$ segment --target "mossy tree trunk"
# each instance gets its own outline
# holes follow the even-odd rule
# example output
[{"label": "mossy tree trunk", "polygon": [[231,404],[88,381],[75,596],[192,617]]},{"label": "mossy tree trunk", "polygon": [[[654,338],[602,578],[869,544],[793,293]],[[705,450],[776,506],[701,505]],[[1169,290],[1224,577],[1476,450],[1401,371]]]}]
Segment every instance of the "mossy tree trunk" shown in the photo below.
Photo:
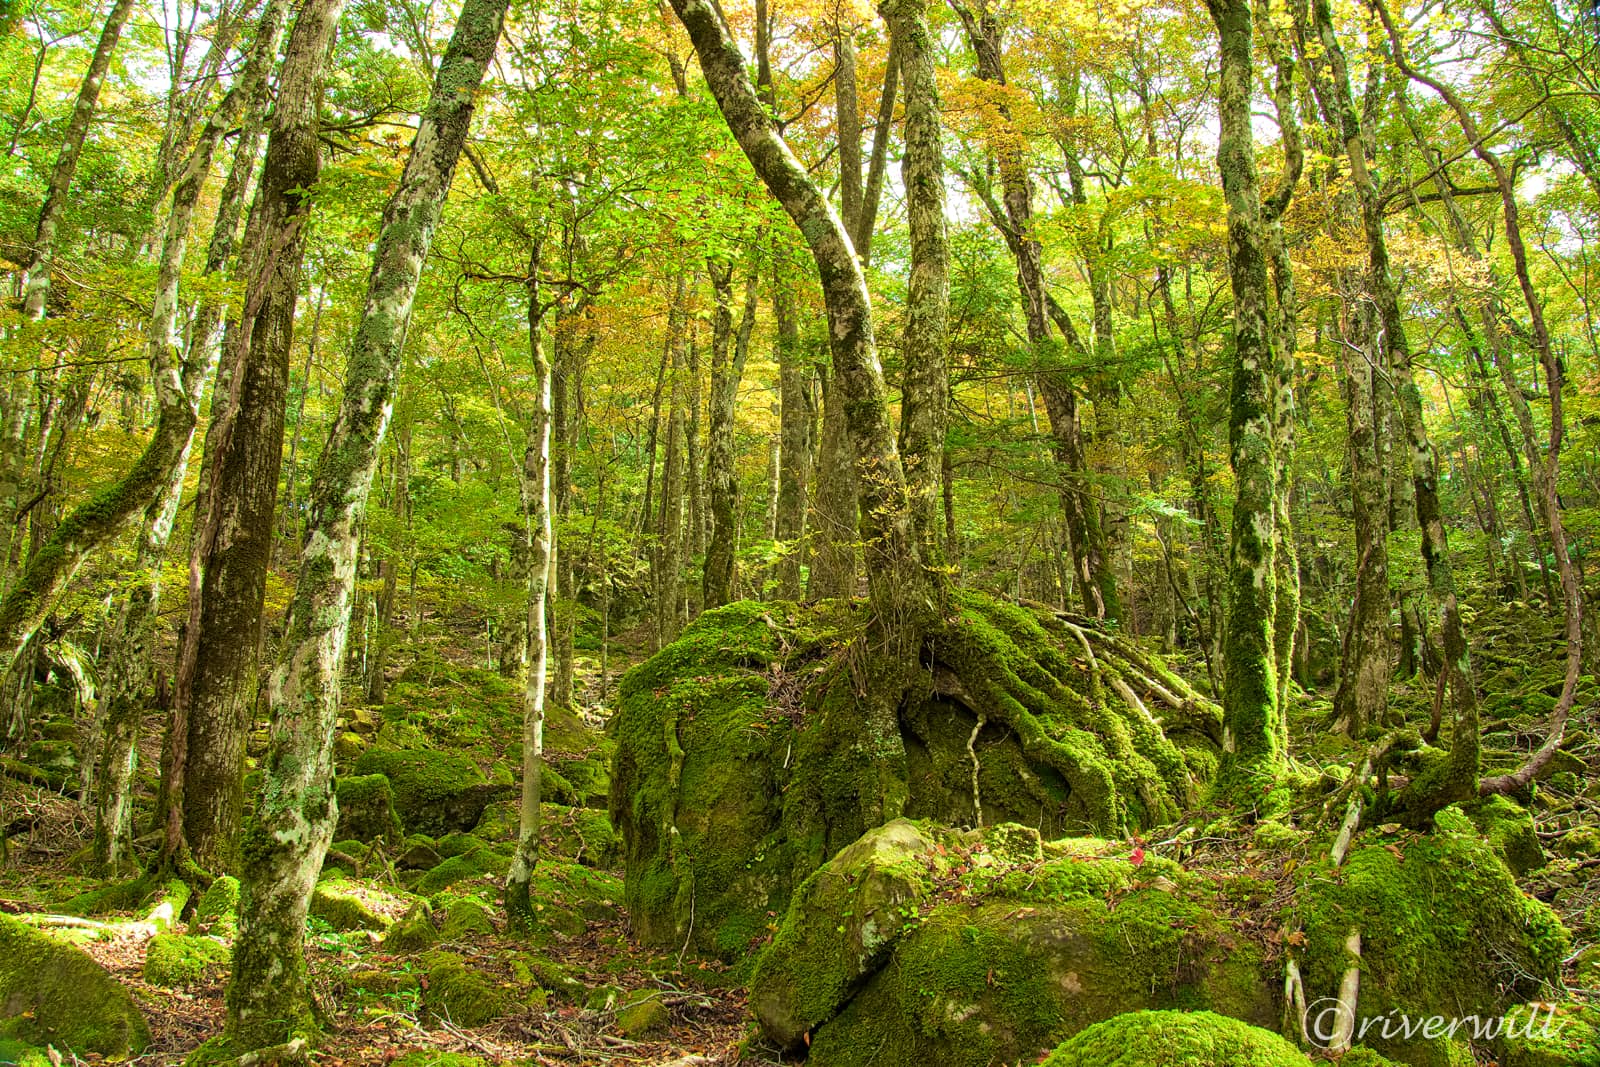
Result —
[{"label": "mossy tree trunk", "polygon": [[732,308],[732,265],[709,262],[708,267],[716,298],[711,359],[706,483],[712,528],[707,546],[703,579],[703,601],[706,609],[724,605],[734,599],[738,503],[738,488],[735,467],[735,411],[738,391],[748,357],[758,298],[758,276],[753,269],[746,279],[743,309],[736,328]]},{"label": "mossy tree trunk", "polygon": [[772,301],[779,382],[778,487],[773,536],[786,547],[776,567],[776,597],[796,601],[802,596],[801,571],[807,556],[807,517],[813,468],[811,435],[817,410],[811,377],[802,355],[791,272],[793,263],[780,235],[774,238]]},{"label": "mossy tree trunk", "polygon": [[1227,211],[1230,282],[1234,298],[1233,349],[1229,425],[1230,459],[1235,474],[1236,494],[1230,541],[1230,611],[1223,651],[1225,664],[1223,784],[1241,798],[1277,780],[1285,770],[1287,757],[1276,673],[1275,641],[1276,543],[1276,493],[1279,475],[1273,404],[1278,378],[1278,357],[1269,309],[1268,251],[1251,125],[1251,89],[1253,78],[1253,13],[1249,0],[1207,0],[1220,40],[1218,164]]},{"label": "mossy tree trunk", "polygon": [[249,729],[281,459],[290,352],[311,201],[309,193],[321,168],[318,121],[322,72],[343,0],[308,0],[301,7],[285,53],[260,182],[241,252],[240,274],[247,280],[243,312],[230,324],[222,355],[228,396],[208,430],[206,498],[198,506],[190,576],[190,609],[176,677],[175,737],[163,855],[169,860],[186,847],[204,868],[230,867],[241,815],[244,748]]},{"label": "mossy tree trunk", "polygon": [[[433,83],[399,186],[385,207],[361,318],[349,350],[342,403],[312,480],[305,542],[285,630],[284,653],[266,688],[273,721],[260,792],[242,851],[240,925],[228,995],[228,1034],[238,1051],[280,1044],[311,1017],[304,959],[305,922],[310,896],[335,826],[338,810],[333,787],[332,747],[340,703],[341,677],[364,513],[392,410],[406,331],[422,271],[469,128],[476,93],[497,45],[508,0],[466,0]],[[285,90],[296,84],[287,74],[314,71],[328,51],[339,8],[338,0],[311,0],[297,19],[286,65]]]},{"label": "mossy tree trunk", "polygon": [[541,794],[548,649],[546,611],[551,570],[553,538],[550,471],[552,369],[540,336],[545,308],[540,299],[541,244],[536,237],[530,256],[527,280],[529,349],[535,392],[529,419],[520,488],[528,548],[528,566],[523,693],[523,727],[521,745],[521,792],[517,847],[506,877],[505,904],[510,921],[524,927],[531,925],[534,911],[528,888],[539,857],[541,830]]},{"label": "mossy tree trunk", "polygon": [[113,55],[132,10],[132,0],[114,0],[79,89],[46,190],[46,195],[38,218],[24,285],[23,312],[26,319],[40,322],[45,316],[58,233],[66,208],[78,161],[97,107],[99,95]]}]

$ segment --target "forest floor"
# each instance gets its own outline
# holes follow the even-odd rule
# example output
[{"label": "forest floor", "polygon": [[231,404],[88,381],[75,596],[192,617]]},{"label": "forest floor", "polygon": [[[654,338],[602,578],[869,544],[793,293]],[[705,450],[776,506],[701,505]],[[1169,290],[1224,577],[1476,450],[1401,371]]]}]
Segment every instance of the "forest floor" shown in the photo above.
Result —
[{"label": "forest floor", "polygon": [[[601,863],[569,848],[579,818],[599,819],[600,794],[582,808],[547,808],[550,866],[536,889],[565,919],[529,938],[512,935],[497,904],[502,868],[487,864],[434,899],[437,914],[469,894],[492,920],[452,938],[449,917],[436,950],[453,954],[503,998],[497,1017],[478,1026],[457,1025],[434,1001],[425,958],[387,949],[381,930],[424,894],[390,848],[349,880],[384,922],[340,930],[313,920],[308,963],[327,1034],[318,1063],[470,1066],[479,1062],[554,1065],[672,1065],[782,1062],[754,1038],[742,984],[746,968],[646,949],[634,939],[621,905],[621,878],[611,851]],[[1556,773],[1539,786],[1533,805],[1536,832],[1549,860],[1520,879],[1525,890],[1553,905],[1575,937],[1566,981],[1578,995],[1600,995],[1600,778],[1600,741],[1591,722],[1578,720]],[[78,868],[93,826],[74,798],[34,785],[5,781],[6,819],[26,818],[32,831],[12,839],[0,877],[0,913],[52,913],[76,894],[103,884]],[[74,939],[135,995],[149,1022],[154,1042],[134,1063],[174,1065],[223,1026],[226,972],[218,967],[188,986],[154,985],[145,981],[145,957],[152,930],[133,913],[103,917],[105,928]],[[415,662],[394,687],[385,716],[419,730],[442,749],[474,752],[487,773],[503,761],[517,712],[514,698],[500,699],[481,668],[470,674],[433,658],[421,672]],[[1488,633],[1479,661],[1485,674],[1486,747],[1505,761],[1536,743],[1549,672],[1512,667],[1527,658],[1496,641],[1540,641],[1525,620],[1509,617]],[[1295,859],[1220,841],[1192,843],[1184,864],[1243,873],[1285,886]],[[1297,701],[1295,753],[1304,763],[1327,767],[1350,762],[1350,742],[1326,733],[1327,696],[1307,693]],[[1420,680],[1395,686],[1394,703],[1409,718],[1426,719],[1432,687]],[[650,1026],[627,1025],[623,1010],[643,997],[668,1009]],[[1271,894],[1258,901],[1259,923],[1277,929]],[[547,990],[530,998],[529,965]],[[638,659],[638,649],[620,649],[613,664]],[[590,728],[606,713],[591,707]],[[540,967],[565,977],[549,982]]]}]

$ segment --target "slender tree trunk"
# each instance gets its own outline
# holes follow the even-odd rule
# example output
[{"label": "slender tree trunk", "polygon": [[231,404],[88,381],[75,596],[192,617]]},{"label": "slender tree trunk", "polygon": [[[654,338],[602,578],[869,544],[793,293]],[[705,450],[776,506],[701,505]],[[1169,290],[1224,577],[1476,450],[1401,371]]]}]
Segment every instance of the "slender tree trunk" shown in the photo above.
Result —
[{"label": "slender tree trunk", "polygon": [[822,418],[815,461],[816,486],[808,525],[815,537],[806,594],[809,600],[855,597],[859,567],[857,545],[859,529],[858,494],[852,444],[837,376],[821,367]]},{"label": "slender tree trunk", "polygon": [[813,463],[812,428],[816,421],[816,403],[812,388],[811,376],[802,355],[792,273],[792,259],[776,236],[772,295],[780,396],[779,431],[779,481],[774,538],[786,547],[777,567],[777,598],[796,601],[802,596],[801,571],[808,554],[807,519]]},{"label": "slender tree trunk", "polygon": [[1252,9],[1247,0],[1207,0],[1220,40],[1218,165],[1227,209],[1230,281],[1234,298],[1233,353],[1229,424],[1230,460],[1235,474],[1236,494],[1230,543],[1230,612],[1223,652],[1225,661],[1223,783],[1242,797],[1277,780],[1286,768],[1274,649],[1275,596],[1275,491],[1279,471],[1273,429],[1273,401],[1279,364],[1269,314],[1268,252],[1251,126],[1250,102],[1253,73]]},{"label": "slender tree trunk", "polygon": [[541,789],[548,647],[546,625],[546,603],[551,569],[553,536],[550,473],[552,368],[544,352],[540,332],[543,313],[539,293],[540,249],[537,240],[530,256],[528,290],[529,347],[537,396],[530,416],[520,485],[529,549],[526,613],[527,648],[523,691],[522,775],[518,843],[506,877],[505,904],[510,922],[527,929],[535,916],[528,888],[539,857],[541,830]]},{"label": "slender tree trunk", "polygon": [[551,412],[552,426],[552,500],[558,534],[553,544],[552,580],[555,585],[552,640],[553,662],[548,700],[559,708],[574,708],[574,652],[576,617],[578,611],[574,550],[568,528],[571,517],[571,465],[578,438],[574,412],[580,389],[583,356],[589,339],[573,340],[571,321],[578,317],[558,311],[552,372]]},{"label": "slender tree trunk", "polygon": [[732,312],[732,265],[708,264],[717,302],[713,330],[710,408],[708,418],[707,482],[712,530],[706,553],[703,596],[706,609],[719,606],[734,600],[738,502],[738,487],[735,468],[735,416],[737,396],[749,350],[758,296],[758,275],[752,270],[746,280],[744,304],[736,329]]},{"label": "slender tree trunk", "polygon": [[[474,96],[497,45],[507,0],[466,0],[439,68],[399,184],[384,211],[360,323],[352,340],[341,405],[312,482],[305,542],[285,630],[284,652],[266,687],[273,723],[260,792],[242,851],[240,926],[227,998],[228,1029],[234,1053],[282,1044],[310,1018],[311,1006],[303,956],[309,898],[337,821],[332,762],[333,739],[340,705],[341,671],[364,512],[392,410],[405,335],[418,283],[471,121]],[[316,63],[326,54],[337,12],[337,4],[301,10],[285,72],[312,58],[295,45],[315,46]],[[279,99],[293,84],[287,77]]]},{"label": "slender tree trunk", "polygon": [[97,107],[99,94],[113,54],[132,10],[132,0],[114,0],[79,90],[46,191],[46,197],[39,216],[24,289],[23,311],[25,318],[37,322],[45,317],[59,227],[65,211],[79,158]]},{"label": "slender tree trunk", "polygon": [[903,176],[911,238],[911,264],[903,338],[904,373],[900,443],[915,529],[925,561],[940,559],[939,514],[949,399],[947,364],[948,294],[948,257],[944,203],[944,178],[939,101],[936,80],[936,45],[928,28],[926,0],[893,0],[882,5],[904,76],[906,113]]}]

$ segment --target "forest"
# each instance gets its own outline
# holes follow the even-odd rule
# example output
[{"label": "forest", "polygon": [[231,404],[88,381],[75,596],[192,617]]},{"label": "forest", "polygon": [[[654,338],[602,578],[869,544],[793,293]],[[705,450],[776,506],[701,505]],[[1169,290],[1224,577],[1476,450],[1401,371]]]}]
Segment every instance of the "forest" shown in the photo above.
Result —
[{"label": "forest", "polygon": [[0,1063],[383,1066],[805,1064],[815,1067],[1600,1067],[1600,143],[1600,7],[1570,0],[0,0],[0,884]]}]

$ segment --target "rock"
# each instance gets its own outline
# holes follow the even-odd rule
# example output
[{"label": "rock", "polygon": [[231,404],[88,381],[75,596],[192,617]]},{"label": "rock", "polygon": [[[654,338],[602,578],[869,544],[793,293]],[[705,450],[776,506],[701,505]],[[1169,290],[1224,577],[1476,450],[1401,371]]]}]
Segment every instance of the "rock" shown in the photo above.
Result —
[{"label": "rock", "polygon": [[443,941],[463,940],[481,936],[493,936],[495,929],[490,908],[475,898],[463,897],[450,902],[445,910],[441,934]]},{"label": "rock", "polygon": [[5,915],[0,915],[0,1035],[36,1045],[51,1044],[83,1055],[96,1054],[111,1059],[139,1055],[151,1039],[147,1025],[127,990],[81,950],[61,943]]},{"label": "rock", "polygon": [[407,832],[419,832],[437,836],[454,831],[470,831],[477,823],[487,805],[495,799],[516,791],[513,785],[489,785],[475,764],[465,756],[428,749],[409,750],[373,748],[362,753],[353,766],[353,772],[359,775],[384,774],[392,785],[395,807]]},{"label": "rock", "polygon": [[1506,796],[1491,796],[1459,806],[1477,831],[1483,835],[1495,852],[1515,874],[1521,875],[1544,866],[1547,859],[1538,837],[1532,817],[1527,811]]},{"label": "rock", "polygon": [[351,731],[363,735],[370,735],[376,733],[381,725],[380,719],[375,711],[369,707],[359,706],[352,709],[349,714],[349,727]]},{"label": "rock", "polygon": [[[880,968],[901,933],[918,917],[916,905],[928,896],[935,881],[950,869],[940,853],[959,844],[959,835],[949,830],[941,832],[900,819],[870,831],[807,878],[797,890],[770,947],[759,959],[750,983],[749,1003],[765,1034],[782,1048],[798,1048],[812,1028],[834,1017],[866,977]],[[1036,853],[1039,845],[1036,831],[1032,843]]]},{"label": "rock", "polygon": [[406,837],[403,850],[396,860],[396,866],[402,870],[428,870],[438,865],[443,858],[438,851],[432,838],[419,834],[414,834]]},{"label": "rock", "polygon": [[1289,1042],[1270,1031],[1206,1011],[1141,1011],[1124,1014],[1091,1026],[1061,1045],[1044,1061],[1043,1067],[1165,1067],[1178,1063],[1186,1067],[1312,1067],[1312,1061]]},{"label": "rock", "polygon": [[359,966],[343,972],[342,981],[345,990],[350,993],[374,997],[421,990],[418,976],[408,971],[395,971],[373,966]]},{"label": "rock", "polygon": [[[860,624],[843,601],[811,606],[742,602],[707,611],[674,642],[625,676],[618,691],[610,814],[622,840],[630,924],[645,945],[698,949],[731,960],[746,957],[804,878],[867,830],[883,789],[903,790],[905,816],[953,825],[975,822],[974,757],[984,821],[1029,824],[1047,838],[1095,828],[1108,833],[1171,821],[1216,759],[1221,712],[1202,699],[1186,711],[1163,709],[1168,736],[1146,709],[1133,709],[1114,694],[1092,703],[1081,648],[1055,619],[965,592],[944,632],[929,641],[940,657],[926,697],[909,700],[895,719],[899,735],[867,742],[870,722],[849,676],[830,657],[839,632]],[[905,779],[888,784],[879,753],[904,751]],[[1012,693],[1033,694],[1026,708]],[[975,708],[987,708],[981,730]],[[854,676],[876,672],[869,662]]]},{"label": "rock", "polygon": [[0,1037],[0,1065],[14,1065],[14,1067],[54,1067],[46,1053],[27,1044],[10,1038]]},{"label": "rock", "polygon": [[190,935],[211,935],[231,942],[237,933],[237,915],[240,893],[240,882],[232,876],[223,875],[216,878],[202,896],[191,919],[189,930]]},{"label": "rock", "polygon": [[469,964],[463,957],[450,952],[433,951],[423,958],[427,979],[423,995],[423,1006],[434,1019],[448,1021],[458,1027],[472,1028],[483,1025],[506,1013],[510,1005],[509,997]]},{"label": "rock", "polygon": [[457,857],[486,846],[486,842],[470,833],[455,832],[439,839],[436,844],[436,850],[439,856],[445,859]]},{"label": "rock", "polygon": [[389,928],[379,945],[384,953],[399,955],[417,954],[432,948],[440,942],[440,935],[431,921],[431,909],[426,902],[419,901],[414,904],[404,917]]},{"label": "rock", "polygon": [[345,730],[337,734],[334,743],[334,752],[336,760],[342,763],[358,758],[365,749],[367,744],[366,740],[362,735],[351,730]]},{"label": "rock", "polygon": [[621,854],[621,839],[614,829],[606,812],[594,809],[547,804],[543,808],[542,841],[544,854],[607,870],[617,865]]},{"label": "rock", "polygon": [[50,739],[46,738],[34,742],[27,747],[22,758],[23,762],[38,769],[53,779],[68,780],[78,772],[79,757],[70,739]]},{"label": "rock", "polygon": [[394,805],[394,793],[388,778],[383,773],[338,778],[337,789],[339,815],[335,835],[338,840],[353,839],[366,843],[383,838],[397,841],[401,839],[401,824]]},{"label": "rock", "polygon": [[481,847],[469,852],[445,860],[412,882],[412,889],[420,895],[431,896],[462,881],[497,873],[503,873],[509,865],[509,859],[486,848]]},{"label": "rock", "polygon": [[628,1040],[637,1040],[665,1032],[670,1028],[671,1016],[669,1009],[662,1001],[662,992],[653,990],[638,990],[624,996],[621,1005],[616,1009],[615,1024],[618,1031]]},{"label": "rock", "polygon": [[390,925],[390,921],[375,909],[360,884],[336,878],[321,881],[315,886],[310,903],[309,914],[326,922],[336,931],[363,930],[383,931]]},{"label": "rock", "polygon": [[156,986],[180,988],[219,978],[224,974],[232,958],[228,946],[212,937],[166,934],[151,938],[147,944],[145,961],[142,972],[145,981]]},{"label": "rock", "polygon": [[570,973],[565,967],[542,956],[529,955],[514,958],[512,964],[514,972],[522,983],[538,986],[559,999],[572,1003],[583,1003],[589,996],[589,988]]},{"label": "rock", "polygon": [[1600,1067],[1600,1011],[1574,1001],[1560,1004],[1536,1003],[1518,1006],[1507,1013],[1504,1029],[1498,1041],[1500,1067]]}]

